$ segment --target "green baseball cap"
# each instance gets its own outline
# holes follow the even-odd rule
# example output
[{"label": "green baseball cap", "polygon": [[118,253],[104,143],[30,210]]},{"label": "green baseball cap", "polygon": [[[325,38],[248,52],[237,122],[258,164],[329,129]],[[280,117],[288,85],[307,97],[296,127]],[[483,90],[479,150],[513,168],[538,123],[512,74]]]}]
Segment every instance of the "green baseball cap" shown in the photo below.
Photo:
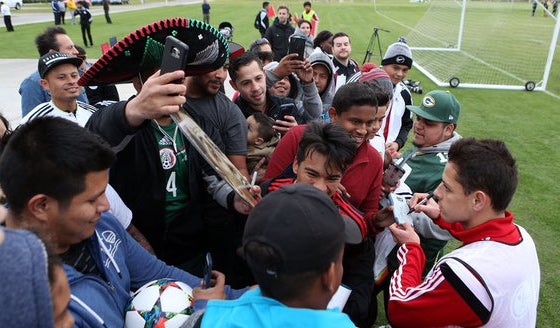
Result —
[{"label": "green baseball cap", "polygon": [[410,111],[421,117],[431,121],[456,124],[459,118],[461,109],[461,105],[453,94],[448,91],[438,90],[427,93],[424,97],[420,106],[414,106],[410,105],[405,107],[410,110]]}]

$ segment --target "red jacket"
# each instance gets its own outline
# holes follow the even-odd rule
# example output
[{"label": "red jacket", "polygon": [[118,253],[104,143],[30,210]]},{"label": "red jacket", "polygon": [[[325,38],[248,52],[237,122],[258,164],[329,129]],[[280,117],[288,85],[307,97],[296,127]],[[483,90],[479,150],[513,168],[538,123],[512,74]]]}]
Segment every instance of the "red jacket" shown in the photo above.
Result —
[{"label": "red jacket", "polygon": [[[353,162],[346,171],[341,181],[342,184],[350,195],[349,202],[359,210],[363,212],[368,224],[368,233],[372,236],[375,232],[373,225],[373,219],[379,209],[379,203],[381,195],[381,188],[383,173],[383,163],[379,154],[368,142],[364,142],[359,148]],[[274,152],[272,156],[265,175],[265,179],[271,179],[279,176],[294,160],[306,126],[301,125],[291,129],[281,140]]]}]

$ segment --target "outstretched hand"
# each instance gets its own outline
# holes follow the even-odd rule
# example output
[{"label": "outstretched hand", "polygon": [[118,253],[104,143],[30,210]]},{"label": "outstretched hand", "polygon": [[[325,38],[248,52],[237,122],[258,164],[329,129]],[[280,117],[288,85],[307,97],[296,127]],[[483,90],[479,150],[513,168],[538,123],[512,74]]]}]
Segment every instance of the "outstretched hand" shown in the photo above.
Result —
[{"label": "outstretched hand", "polygon": [[146,120],[155,119],[178,112],[182,104],[185,103],[186,86],[183,84],[178,84],[174,82],[183,79],[185,73],[181,70],[172,72],[161,75],[159,70],[146,80],[137,96],[127,103],[125,111],[126,119],[130,126],[136,127],[142,124]]}]

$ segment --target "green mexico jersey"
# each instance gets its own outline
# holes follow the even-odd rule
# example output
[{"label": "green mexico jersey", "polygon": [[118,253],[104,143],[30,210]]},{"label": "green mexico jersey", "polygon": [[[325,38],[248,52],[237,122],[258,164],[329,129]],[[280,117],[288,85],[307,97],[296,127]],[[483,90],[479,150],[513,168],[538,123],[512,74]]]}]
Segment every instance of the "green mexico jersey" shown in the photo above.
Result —
[{"label": "green mexico jersey", "polygon": [[153,132],[159,147],[159,155],[165,179],[165,220],[167,224],[180,215],[186,204],[189,198],[187,156],[184,137],[174,122],[170,125],[166,126],[161,126],[152,121]]}]

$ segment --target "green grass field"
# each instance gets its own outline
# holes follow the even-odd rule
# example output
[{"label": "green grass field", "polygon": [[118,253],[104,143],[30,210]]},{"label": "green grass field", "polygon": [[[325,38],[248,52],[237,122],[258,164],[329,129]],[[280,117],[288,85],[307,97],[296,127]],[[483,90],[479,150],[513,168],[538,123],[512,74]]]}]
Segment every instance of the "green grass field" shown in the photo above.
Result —
[{"label": "green grass field", "polygon": [[[521,178],[519,188],[510,209],[517,215],[517,222],[525,227],[533,237],[537,245],[541,267],[542,276],[538,323],[538,327],[560,327],[560,312],[556,309],[560,296],[560,258],[555,244],[560,238],[560,227],[555,216],[560,214],[560,202],[556,199],[560,194],[559,184],[554,182],[560,175],[560,98],[540,92],[453,89],[454,93],[462,104],[463,109],[458,128],[459,134],[481,138],[495,138],[504,140],[517,158]],[[391,33],[380,33],[383,50],[391,43],[408,34],[407,28],[375,13],[372,2],[356,0],[352,2],[314,2],[313,6],[321,18],[320,29],[346,32],[352,37],[354,57],[361,64],[374,26],[389,29]],[[201,19],[201,4],[174,6],[171,0],[169,5],[143,11],[111,14],[114,24],[108,26],[101,15],[95,18],[92,28],[94,41],[98,45],[115,36],[120,39],[138,27],[162,18],[181,16]],[[234,27],[234,41],[246,46],[260,36],[252,25],[261,2],[244,0],[217,0],[212,2],[211,23],[217,26],[222,20],[230,21]],[[1,32],[0,58],[37,58],[33,41],[35,36],[52,23],[17,26],[16,33]],[[399,19],[412,26],[423,14],[421,7],[400,3],[396,10]],[[549,91],[560,96],[560,68],[557,54],[549,84]],[[412,79],[421,81],[421,86],[428,91],[434,89],[434,85],[424,76],[413,69],[409,75]],[[69,34],[77,44],[82,44],[79,26],[66,25]],[[283,0],[293,11],[301,13],[303,1]],[[102,52],[96,47],[88,50],[89,58],[98,58]],[[506,44],[514,44],[522,31],[502,41]],[[379,56],[373,56],[371,61],[379,63]],[[526,13],[530,13],[530,6],[525,1]],[[416,104],[421,100],[421,95],[415,95]],[[46,7],[44,15],[52,15]],[[140,0],[131,0],[132,6]],[[281,3],[273,2],[276,7]]]}]

